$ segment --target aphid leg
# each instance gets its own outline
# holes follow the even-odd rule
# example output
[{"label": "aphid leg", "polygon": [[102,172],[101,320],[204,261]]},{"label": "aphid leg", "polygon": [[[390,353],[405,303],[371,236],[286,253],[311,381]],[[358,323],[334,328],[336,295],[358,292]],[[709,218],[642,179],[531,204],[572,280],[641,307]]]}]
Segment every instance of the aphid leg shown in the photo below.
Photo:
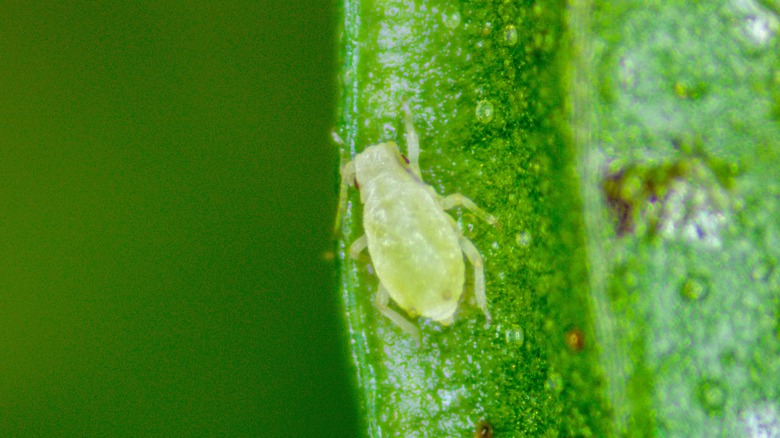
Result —
[{"label": "aphid leg", "polygon": [[380,282],[379,289],[376,295],[375,302],[377,307],[380,312],[398,326],[405,332],[413,337],[418,345],[420,345],[420,334],[418,329],[409,321],[400,314],[392,309],[388,307],[390,298],[389,294],[383,285]]},{"label": "aphid leg", "polygon": [[405,125],[407,149],[409,164],[413,172],[422,180],[421,172],[419,166],[419,155],[420,153],[419,138],[414,128],[412,121],[412,115],[407,103],[403,103],[403,109],[405,113]]},{"label": "aphid leg", "polygon": [[459,242],[462,250],[470,262],[474,267],[474,278],[475,284],[474,291],[478,305],[485,315],[488,326],[491,321],[491,317],[488,308],[485,286],[483,259],[476,247],[469,240],[462,236],[459,236]]},{"label": "aphid leg", "polygon": [[491,225],[496,226],[498,225],[498,220],[492,215],[479,208],[475,203],[468,198],[460,194],[452,194],[444,198],[439,202],[443,210],[448,210],[457,206],[462,206],[468,209]]},{"label": "aphid leg", "polygon": [[339,201],[336,219],[334,225],[334,233],[338,233],[338,228],[339,228],[342,215],[346,212],[349,187],[355,183],[355,173],[354,162],[350,161],[341,167],[340,171],[342,179],[341,180],[339,196]]},{"label": "aphid leg", "polygon": [[331,132],[332,139],[333,139],[335,143],[336,143],[340,146],[342,146],[346,143],[344,141],[334,128]]},{"label": "aphid leg", "polygon": [[367,246],[367,238],[365,234],[357,239],[350,245],[349,250],[350,257],[354,259],[358,259],[360,254]]}]

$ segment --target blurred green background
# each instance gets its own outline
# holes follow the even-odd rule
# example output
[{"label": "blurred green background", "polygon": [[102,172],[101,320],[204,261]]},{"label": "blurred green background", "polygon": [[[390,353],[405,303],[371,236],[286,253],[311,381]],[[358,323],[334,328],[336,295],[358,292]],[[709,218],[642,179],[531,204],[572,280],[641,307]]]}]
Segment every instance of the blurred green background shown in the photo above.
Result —
[{"label": "blurred green background", "polygon": [[332,266],[323,255],[332,248],[331,232],[336,200],[335,151],[327,138],[334,119],[336,14],[333,3],[310,0],[290,2],[4,2],[0,8],[0,327],[0,435],[102,435],[354,436],[358,429]]}]

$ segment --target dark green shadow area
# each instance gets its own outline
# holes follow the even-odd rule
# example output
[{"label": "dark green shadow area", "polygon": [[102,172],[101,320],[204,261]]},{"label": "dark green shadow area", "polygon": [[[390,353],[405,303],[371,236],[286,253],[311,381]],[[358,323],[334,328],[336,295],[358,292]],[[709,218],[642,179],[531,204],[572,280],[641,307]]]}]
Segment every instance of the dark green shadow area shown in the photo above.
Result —
[{"label": "dark green shadow area", "polygon": [[33,7],[23,2],[3,6],[0,25],[0,243],[0,436],[193,436],[351,436],[357,433],[350,375],[344,357],[333,267],[326,261],[335,206],[335,154],[328,142],[334,104],[335,11],[332,4],[312,0],[279,5],[266,2],[164,2],[50,3]]}]

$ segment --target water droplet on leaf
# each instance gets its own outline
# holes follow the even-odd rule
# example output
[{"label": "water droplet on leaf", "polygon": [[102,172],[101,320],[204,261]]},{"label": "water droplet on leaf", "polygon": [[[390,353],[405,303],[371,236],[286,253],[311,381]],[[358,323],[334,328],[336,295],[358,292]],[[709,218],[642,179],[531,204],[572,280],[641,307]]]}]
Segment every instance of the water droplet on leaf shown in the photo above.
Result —
[{"label": "water droplet on leaf", "polygon": [[726,393],[722,385],[719,381],[711,379],[706,379],[700,383],[698,389],[698,397],[700,402],[709,415],[714,415],[721,412],[726,402]]},{"label": "water droplet on leaf", "polygon": [[532,238],[531,234],[527,231],[523,231],[523,232],[517,234],[516,237],[516,242],[519,246],[523,247],[527,247],[531,244],[532,240]]},{"label": "water droplet on leaf", "polygon": [[683,283],[680,290],[681,295],[686,299],[692,301],[698,301],[704,299],[709,294],[710,286],[709,282],[705,277],[698,275],[690,275]]},{"label": "water droplet on leaf", "polygon": [[506,330],[506,342],[516,344],[516,346],[521,346],[524,341],[524,333],[521,327],[515,327]]},{"label": "water droplet on leaf", "polygon": [[460,25],[461,21],[461,15],[459,11],[455,10],[448,10],[443,13],[442,18],[444,24],[447,28],[451,29],[455,29]]},{"label": "water droplet on leaf", "polygon": [[476,113],[477,119],[481,122],[486,124],[493,120],[494,114],[494,107],[492,103],[488,100],[481,100],[476,107]]},{"label": "water droplet on leaf", "polygon": [[516,45],[518,41],[519,37],[517,29],[514,25],[509,25],[504,28],[502,35],[503,35],[503,42],[510,47]]}]

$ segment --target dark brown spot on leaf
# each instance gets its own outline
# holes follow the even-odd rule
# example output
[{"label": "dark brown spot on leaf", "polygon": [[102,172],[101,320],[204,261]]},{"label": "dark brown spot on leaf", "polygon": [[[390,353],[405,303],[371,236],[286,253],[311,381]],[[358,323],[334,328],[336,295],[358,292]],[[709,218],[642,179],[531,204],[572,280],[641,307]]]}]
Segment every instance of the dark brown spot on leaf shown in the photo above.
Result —
[{"label": "dark brown spot on leaf", "polygon": [[572,351],[577,352],[581,351],[584,347],[585,343],[584,334],[581,329],[576,327],[571,329],[567,332],[565,336],[565,340],[567,345]]},{"label": "dark brown spot on leaf", "polygon": [[493,429],[492,425],[489,421],[485,420],[481,420],[481,421],[477,423],[476,428],[474,435],[475,438],[493,438]]}]

